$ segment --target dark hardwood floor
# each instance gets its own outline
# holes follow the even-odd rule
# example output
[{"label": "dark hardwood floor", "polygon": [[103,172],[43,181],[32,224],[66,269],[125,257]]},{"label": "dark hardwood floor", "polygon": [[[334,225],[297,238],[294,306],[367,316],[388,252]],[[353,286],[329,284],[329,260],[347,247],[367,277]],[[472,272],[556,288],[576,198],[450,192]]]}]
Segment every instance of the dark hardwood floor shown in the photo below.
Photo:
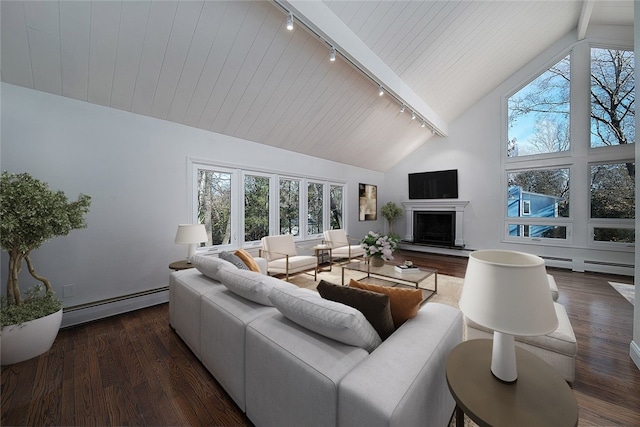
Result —
[{"label": "dark hardwood floor", "polygon": [[[168,323],[168,303],[150,308],[63,330],[49,352],[37,358],[1,368],[1,426],[82,425],[204,425],[243,426],[252,425],[171,328]],[[629,357],[629,345],[632,338],[633,306],[608,285],[608,281],[632,283],[631,277],[586,273],[578,273],[557,269],[549,269],[556,279],[560,292],[559,302],[565,305],[578,341],[576,380],[572,386],[579,405],[580,426],[640,426],[640,372]],[[443,256],[411,252],[399,252],[398,260],[410,259],[418,265],[434,267],[442,274],[464,278],[467,258]]]}]

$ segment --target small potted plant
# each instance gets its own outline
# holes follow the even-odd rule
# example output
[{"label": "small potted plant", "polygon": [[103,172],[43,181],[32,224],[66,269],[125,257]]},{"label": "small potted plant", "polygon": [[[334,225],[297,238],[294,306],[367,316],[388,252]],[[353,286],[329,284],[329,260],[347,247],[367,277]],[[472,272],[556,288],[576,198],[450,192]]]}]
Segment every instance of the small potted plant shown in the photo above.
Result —
[{"label": "small potted plant", "polygon": [[362,247],[364,248],[366,256],[370,258],[371,266],[378,267],[384,265],[384,261],[389,261],[394,259],[392,254],[398,248],[398,241],[395,237],[388,235],[381,235],[378,233],[371,231],[365,236],[362,242]]},{"label": "small potted plant", "polygon": [[395,236],[397,238],[398,236],[394,233],[393,228],[393,223],[399,218],[403,215],[403,210],[394,203],[390,201],[383,206],[381,210],[382,215],[387,219],[389,227],[389,235]]},{"label": "small potted plant", "polygon": [[[30,257],[31,251],[38,248],[45,242],[57,236],[67,235],[71,230],[86,227],[84,215],[89,211],[91,197],[81,194],[77,201],[69,202],[63,191],[54,191],[45,183],[34,178],[27,173],[13,174],[3,171],[0,178],[0,246],[9,253],[9,268],[6,297],[2,296],[2,305],[0,315],[1,337],[1,361],[3,365],[27,360],[48,351],[56,337],[62,320],[62,302],[54,295],[50,281],[37,273]],[[26,291],[24,299],[19,286],[19,276],[24,261],[31,276],[42,283]]]}]

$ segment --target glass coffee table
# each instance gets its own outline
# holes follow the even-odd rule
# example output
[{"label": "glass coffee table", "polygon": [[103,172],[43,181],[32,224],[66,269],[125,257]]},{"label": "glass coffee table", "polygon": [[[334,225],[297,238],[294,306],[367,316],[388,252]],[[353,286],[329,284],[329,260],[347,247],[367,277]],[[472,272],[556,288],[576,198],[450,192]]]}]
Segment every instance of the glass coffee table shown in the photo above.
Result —
[{"label": "glass coffee table", "polygon": [[[396,270],[396,264],[386,262],[382,267],[373,267],[369,262],[363,261],[348,263],[342,266],[342,285],[345,285],[345,271],[352,271],[366,273],[366,276],[355,280],[359,281],[373,277],[390,283],[390,286],[395,286],[408,287],[423,290],[423,302],[437,293],[437,270],[420,267],[415,271],[406,271],[400,272]],[[434,288],[431,289],[419,285],[432,276],[434,277]]]}]

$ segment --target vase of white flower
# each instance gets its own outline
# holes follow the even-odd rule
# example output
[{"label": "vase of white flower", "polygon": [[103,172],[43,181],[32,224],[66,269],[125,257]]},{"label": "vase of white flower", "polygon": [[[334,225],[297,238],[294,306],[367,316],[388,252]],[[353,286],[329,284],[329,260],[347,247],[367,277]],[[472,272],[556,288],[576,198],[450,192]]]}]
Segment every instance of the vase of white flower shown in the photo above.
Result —
[{"label": "vase of white flower", "polygon": [[398,248],[398,241],[395,237],[387,235],[382,235],[371,230],[365,237],[362,242],[362,247],[364,248],[366,256],[370,258],[371,266],[382,266],[385,261],[389,261],[394,259],[392,254]]}]

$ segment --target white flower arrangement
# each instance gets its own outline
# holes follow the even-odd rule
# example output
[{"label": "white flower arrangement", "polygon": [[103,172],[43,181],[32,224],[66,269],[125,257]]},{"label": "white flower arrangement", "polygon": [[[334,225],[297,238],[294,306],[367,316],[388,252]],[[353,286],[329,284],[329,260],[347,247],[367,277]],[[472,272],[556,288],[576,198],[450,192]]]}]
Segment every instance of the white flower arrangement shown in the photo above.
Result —
[{"label": "white flower arrangement", "polygon": [[368,257],[380,257],[386,261],[394,260],[392,253],[398,248],[398,240],[392,236],[386,235],[381,235],[378,233],[370,231],[362,241],[362,247],[364,248],[365,252]]}]

